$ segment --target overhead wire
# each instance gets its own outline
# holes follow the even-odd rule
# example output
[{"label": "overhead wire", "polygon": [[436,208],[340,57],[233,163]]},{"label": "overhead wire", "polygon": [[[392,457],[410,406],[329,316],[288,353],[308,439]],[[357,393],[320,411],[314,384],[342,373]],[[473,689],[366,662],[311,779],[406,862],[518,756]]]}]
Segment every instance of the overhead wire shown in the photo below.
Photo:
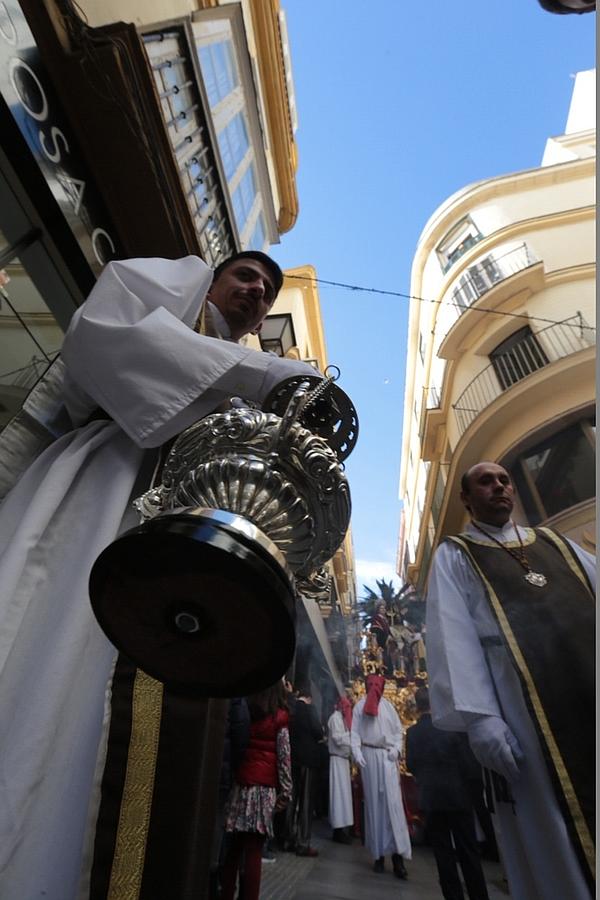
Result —
[{"label": "overhead wire", "polygon": [[[358,292],[389,296],[426,303],[431,303],[437,305],[444,303],[443,299],[435,299],[423,297],[402,292],[358,285],[324,279],[315,277],[285,273],[286,279],[294,279],[309,282],[313,284],[342,288],[354,292]],[[445,305],[452,306],[462,311],[466,308],[479,313],[484,313],[521,319],[525,318],[523,313],[506,311],[477,306],[466,306],[448,300]],[[551,325],[564,324],[573,327],[595,331],[595,327],[587,324],[580,317],[580,321],[576,323],[528,314],[527,319],[531,321],[538,321]]]}]

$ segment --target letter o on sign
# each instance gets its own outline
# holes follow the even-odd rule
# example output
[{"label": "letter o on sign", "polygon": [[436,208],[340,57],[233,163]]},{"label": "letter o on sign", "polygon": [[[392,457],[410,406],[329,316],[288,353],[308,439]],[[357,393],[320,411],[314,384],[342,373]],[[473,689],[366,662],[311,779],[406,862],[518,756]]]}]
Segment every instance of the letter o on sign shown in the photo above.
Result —
[{"label": "letter o on sign", "polygon": [[9,77],[12,85],[26,111],[37,121],[45,121],[48,116],[48,103],[42,86],[37,76],[31,67],[20,58],[15,57],[10,60],[9,67]]},{"label": "letter o on sign", "polygon": [[[94,253],[98,262],[103,265],[107,263],[111,256],[115,251],[115,246],[109,234],[103,228],[96,228],[92,234],[92,245]],[[108,253],[106,244],[108,246]]]}]

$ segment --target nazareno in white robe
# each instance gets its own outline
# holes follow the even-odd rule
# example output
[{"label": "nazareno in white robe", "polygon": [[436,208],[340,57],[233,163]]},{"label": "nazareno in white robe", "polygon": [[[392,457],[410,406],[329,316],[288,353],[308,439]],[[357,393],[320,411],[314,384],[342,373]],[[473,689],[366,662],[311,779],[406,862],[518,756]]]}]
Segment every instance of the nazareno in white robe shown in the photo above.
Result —
[{"label": "nazareno in white robe", "polygon": [[[352,754],[358,762],[363,755],[366,765],[361,771],[365,810],[365,844],[374,859],[391,854],[398,853],[408,860],[413,856],[401,792],[398,758],[401,752],[404,729],[392,704],[384,698],[380,698],[377,716],[364,715],[364,696],[353,708],[351,739]],[[375,745],[379,749],[365,744]]]},{"label": "nazareno in white robe", "polygon": [[[571,844],[552,788],[533,723],[526,708],[518,677],[503,646],[489,646],[484,653],[480,639],[500,635],[480,580],[457,545],[446,541],[436,551],[429,577],[427,597],[427,659],[433,723],[444,730],[465,731],[474,715],[493,715],[503,717],[515,735],[525,756],[518,782],[510,785],[515,805],[496,803],[494,820],[508,879],[512,900],[555,900],[560,897],[572,900],[589,900],[590,894]],[[595,587],[594,558],[576,545],[571,545]],[[518,540],[512,524],[508,523],[502,529],[485,524],[484,528],[501,541]],[[464,532],[480,542],[494,546],[469,523]],[[565,673],[565,701],[568,702],[568,673]]]},{"label": "nazareno in white robe", "polygon": [[329,765],[329,821],[333,829],[345,828],[353,825],[354,819],[353,813],[350,766],[351,746],[350,732],[347,727],[341,712],[337,709],[330,717],[327,724],[328,735]]},{"label": "nazareno in white robe", "polygon": [[[147,448],[156,448],[206,414],[232,394],[259,401],[284,377],[313,371],[309,366],[194,333],[193,329],[213,273],[197,256],[179,260],[141,259],[108,264],[85,304],[75,312],[55,374],[63,383],[55,393],[70,415],[72,429],[58,437],[25,471],[0,508],[0,896],[12,900],[72,900],[78,895],[85,828],[99,791],[97,758],[103,753],[111,673],[116,653],[95,621],[89,602],[88,575],[97,555],[122,531],[139,523],[129,501],[147,488],[156,453],[147,461]],[[62,409],[39,410],[32,401],[28,411],[42,423],[68,420]],[[98,406],[111,418],[86,422]],[[137,478],[145,458],[148,472]]]}]

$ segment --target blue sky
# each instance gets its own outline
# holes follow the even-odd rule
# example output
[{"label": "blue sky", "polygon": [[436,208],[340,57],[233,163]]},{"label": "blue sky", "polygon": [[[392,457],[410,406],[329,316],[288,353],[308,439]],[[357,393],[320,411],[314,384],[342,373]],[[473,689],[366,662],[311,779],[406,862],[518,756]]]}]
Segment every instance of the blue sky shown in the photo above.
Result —
[{"label": "blue sky", "polygon": [[[297,138],[299,153],[298,187],[300,212],[297,224],[270,252],[284,268],[312,263],[321,279],[409,293],[411,261],[421,230],[438,205],[458,189],[474,181],[539,165],[547,137],[564,132],[575,72],[595,67],[595,14],[558,16],[543,11],[536,0],[479,0],[475,2],[375,0],[367,5],[354,0],[281,0],[287,17],[299,123]],[[398,497],[408,300],[319,286],[329,357],[343,371],[340,383],[356,405],[360,422],[359,442],[347,464],[353,503],[353,529],[359,597],[375,577],[393,578],[401,505]]]}]

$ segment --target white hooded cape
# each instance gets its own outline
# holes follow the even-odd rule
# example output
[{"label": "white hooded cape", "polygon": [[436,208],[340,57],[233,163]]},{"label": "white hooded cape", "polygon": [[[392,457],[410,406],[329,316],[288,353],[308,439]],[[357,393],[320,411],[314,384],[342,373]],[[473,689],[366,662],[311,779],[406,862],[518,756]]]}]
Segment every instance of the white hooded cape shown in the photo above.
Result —
[{"label": "white hooded cape", "polygon": [[[412,854],[410,840],[401,792],[398,761],[402,748],[403,726],[392,704],[384,698],[380,698],[377,716],[364,715],[365,700],[364,696],[353,708],[351,736],[352,754],[361,767],[365,807],[365,844],[374,859],[394,853],[400,854],[406,859],[410,859]],[[360,760],[365,762],[364,768]]]}]

